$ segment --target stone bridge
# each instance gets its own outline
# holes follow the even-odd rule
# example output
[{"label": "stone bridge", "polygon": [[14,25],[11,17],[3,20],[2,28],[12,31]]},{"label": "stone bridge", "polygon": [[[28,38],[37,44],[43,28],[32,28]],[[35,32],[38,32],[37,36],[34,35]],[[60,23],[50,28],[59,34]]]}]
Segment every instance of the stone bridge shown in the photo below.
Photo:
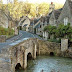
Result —
[{"label": "stone bridge", "polygon": [[[38,47],[38,43],[37,42],[38,39],[32,38],[31,39],[28,39],[21,42],[19,43],[17,43],[16,44],[14,43],[14,44],[12,44],[6,48],[5,48],[1,50],[1,54],[0,54],[0,61],[1,63],[0,63],[1,65],[0,65],[0,72],[15,72],[15,69],[19,63],[24,70],[27,67],[27,58],[28,58],[28,55],[31,55],[32,56],[32,59],[35,59],[36,58],[36,53],[37,55],[39,54],[39,47]],[[5,65],[7,65],[5,66]],[[5,70],[5,71],[4,71]],[[7,71],[6,71],[7,70]]]},{"label": "stone bridge", "polygon": [[[19,67],[18,66],[22,67],[24,70],[27,66],[27,61],[30,56],[32,59],[35,59],[37,55],[54,55],[58,56],[61,55],[61,49],[62,50],[61,48],[61,45],[58,43],[51,42],[40,40],[36,38],[29,38],[31,39],[23,40],[20,42],[12,44],[1,50],[0,59],[0,72],[15,72],[15,69]],[[66,49],[64,47],[64,50],[66,50],[68,49]],[[67,44],[66,42],[66,44],[65,47]]]},{"label": "stone bridge", "polygon": [[17,64],[20,64],[23,69],[24,67],[24,70],[27,66],[27,57],[30,53],[31,54],[33,59],[37,58],[36,57],[36,53],[39,54],[39,50],[37,42],[37,39],[29,39],[27,40],[22,42],[16,45],[9,49],[10,54],[10,58],[12,66],[12,68],[13,72],[15,71],[15,68]]}]

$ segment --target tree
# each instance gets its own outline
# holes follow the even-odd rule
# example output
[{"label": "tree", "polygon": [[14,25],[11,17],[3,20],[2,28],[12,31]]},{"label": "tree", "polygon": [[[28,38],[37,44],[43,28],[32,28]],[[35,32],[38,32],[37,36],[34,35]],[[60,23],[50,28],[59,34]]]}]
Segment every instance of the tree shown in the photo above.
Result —
[{"label": "tree", "polygon": [[47,15],[48,13],[49,8],[49,4],[47,3],[42,3],[38,5],[38,15]]},{"label": "tree", "polygon": [[23,7],[24,12],[28,17],[28,15],[30,12],[31,8],[31,4],[29,3],[25,3]]}]

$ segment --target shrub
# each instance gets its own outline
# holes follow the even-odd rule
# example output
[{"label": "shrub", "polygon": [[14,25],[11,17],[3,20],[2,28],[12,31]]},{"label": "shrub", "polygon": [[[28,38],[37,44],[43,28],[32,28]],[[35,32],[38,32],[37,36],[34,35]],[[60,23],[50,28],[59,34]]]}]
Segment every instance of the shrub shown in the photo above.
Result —
[{"label": "shrub", "polygon": [[52,35],[53,34],[55,38],[71,38],[72,32],[72,26],[71,28],[70,23],[66,24],[68,25],[60,24],[58,27],[49,25],[44,28],[44,31],[47,31],[49,35]]},{"label": "shrub", "polygon": [[9,36],[10,35],[14,35],[14,30],[10,28],[6,28],[0,27],[0,35],[5,35]]},{"label": "shrub", "polygon": [[48,41],[52,42],[61,43],[61,39],[57,40],[58,39],[48,39]]}]

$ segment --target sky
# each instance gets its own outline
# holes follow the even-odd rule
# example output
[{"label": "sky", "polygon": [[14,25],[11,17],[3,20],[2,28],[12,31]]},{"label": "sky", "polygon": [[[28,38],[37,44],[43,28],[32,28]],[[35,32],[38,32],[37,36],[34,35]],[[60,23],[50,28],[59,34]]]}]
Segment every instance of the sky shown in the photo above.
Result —
[{"label": "sky", "polygon": [[[66,0],[27,0],[32,3],[37,3],[48,2],[48,3],[53,2],[64,4]],[[3,0],[4,3],[7,3],[7,0]],[[27,1],[25,0],[17,0],[20,1]],[[13,1],[14,0],[12,0],[12,1]]]}]

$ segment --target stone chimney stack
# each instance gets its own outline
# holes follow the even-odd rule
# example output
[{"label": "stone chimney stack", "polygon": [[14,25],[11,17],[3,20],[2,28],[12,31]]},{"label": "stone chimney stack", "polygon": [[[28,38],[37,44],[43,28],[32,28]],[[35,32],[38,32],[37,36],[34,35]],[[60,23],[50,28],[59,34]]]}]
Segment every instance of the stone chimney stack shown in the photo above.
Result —
[{"label": "stone chimney stack", "polygon": [[55,3],[54,5],[52,1],[51,4],[49,6],[49,13],[51,13],[55,8]]}]

